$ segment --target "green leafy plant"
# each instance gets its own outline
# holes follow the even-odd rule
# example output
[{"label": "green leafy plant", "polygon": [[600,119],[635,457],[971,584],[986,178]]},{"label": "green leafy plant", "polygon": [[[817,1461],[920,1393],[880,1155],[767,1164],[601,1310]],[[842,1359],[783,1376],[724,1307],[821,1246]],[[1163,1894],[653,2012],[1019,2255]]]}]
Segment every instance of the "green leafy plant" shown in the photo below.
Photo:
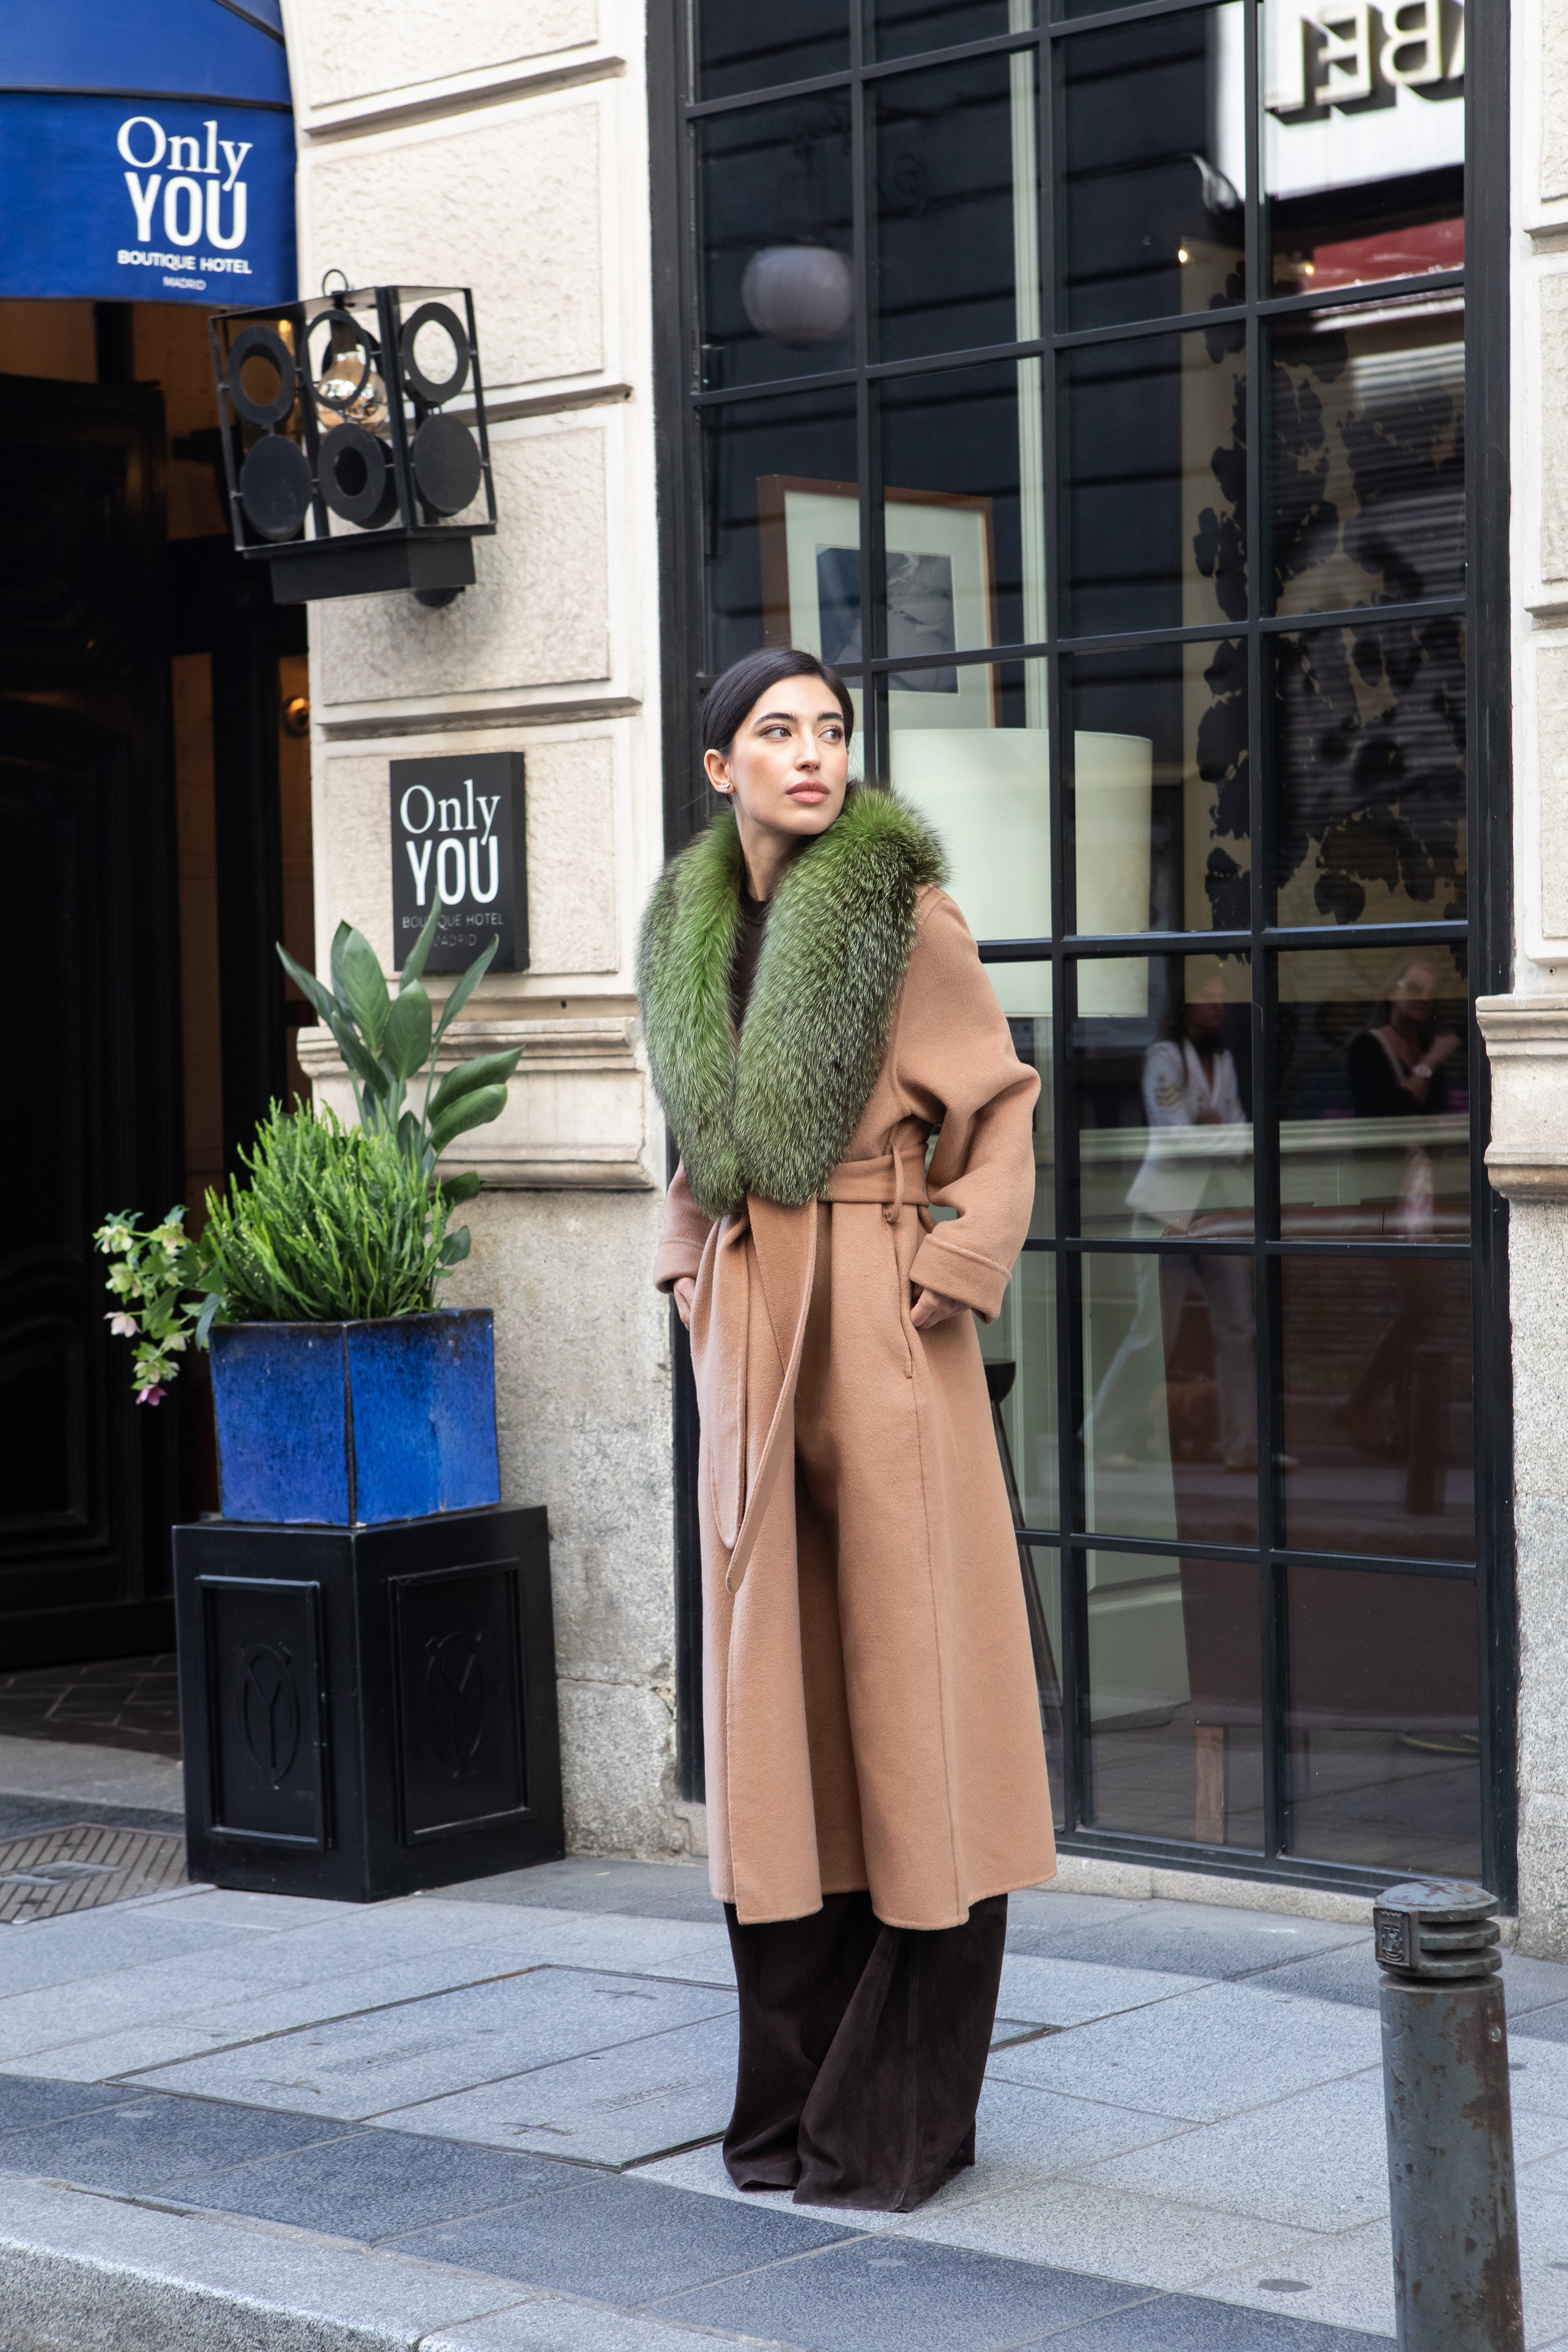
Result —
[{"label": "green leafy plant", "polygon": [[194,1340],[204,1347],[220,1298],[205,1288],[200,1244],[184,1233],[184,1206],[173,1207],[159,1225],[145,1233],[133,1213],[111,1215],[93,1236],[97,1248],[114,1260],[107,1284],[117,1303],[106,1318],[113,1332],[137,1341],[132,1378],[139,1403],[158,1404],[178,1370],[177,1360]]},{"label": "green leafy plant", "polygon": [[[277,951],[286,970],[331,1030],[350,1075],[361,1126],[366,1132],[392,1134],[406,1157],[427,1173],[457,1137],[498,1117],[506,1102],[507,1084],[520,1058],[520,1049],[470,1057],[435,1079],[436,1061],[442,1040],[494,960],[500,942],[494,939],[454,984],[437,1021],[422,977],[444,903],[437,893],[436,904],[402,970],[395,999],[388,990],[378,958],[361,931],[341,922],[331,947],[331,989],[290,957],[279,943]],[[474,1198],[481,1187],[477,1171],[439,1181],[448,1206]],[[409,1086],[423,1074],[424,1097],[417,1111],[409,1103]]]}]

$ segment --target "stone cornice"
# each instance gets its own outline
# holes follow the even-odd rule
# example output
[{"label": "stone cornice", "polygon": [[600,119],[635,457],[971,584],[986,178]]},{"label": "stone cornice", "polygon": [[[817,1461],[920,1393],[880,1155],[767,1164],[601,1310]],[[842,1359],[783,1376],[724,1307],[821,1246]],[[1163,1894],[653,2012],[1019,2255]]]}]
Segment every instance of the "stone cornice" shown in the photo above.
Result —
[{"label": "stone cornice", "polygon": [[1482,997],[1477,1003],[1477,1018],[1486,1043],[1492,1076],[1492,1138],[1486,1153],[1487,1171],[1494,1188],[1512,1201],[1568,1200],[1568,993]]}]

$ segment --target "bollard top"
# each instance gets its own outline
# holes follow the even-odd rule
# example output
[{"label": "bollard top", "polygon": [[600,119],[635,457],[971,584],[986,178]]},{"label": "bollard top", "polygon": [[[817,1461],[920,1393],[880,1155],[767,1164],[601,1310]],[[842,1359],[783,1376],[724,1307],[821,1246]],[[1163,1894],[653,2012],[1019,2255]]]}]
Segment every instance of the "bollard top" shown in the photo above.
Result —
[{"label": "bollard top", "polygon": [[1374,1954],[1379,1965],[1395,1978],[1406,1980],[1448,1981],[1486,1978],[1501,1968],[1496,1897],[1474,1882],[1425,1877],[1389,1888],[1375,1900],[1373,1911]]}]

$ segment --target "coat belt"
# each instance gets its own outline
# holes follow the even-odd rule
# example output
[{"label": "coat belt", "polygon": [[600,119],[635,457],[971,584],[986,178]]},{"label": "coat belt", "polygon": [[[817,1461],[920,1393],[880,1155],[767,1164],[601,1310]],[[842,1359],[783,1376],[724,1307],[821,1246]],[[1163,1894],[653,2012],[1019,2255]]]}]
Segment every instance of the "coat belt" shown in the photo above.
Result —
[{"label": "coat belt", "polygon": [[[814,1204],[808,1204],[807,1243],[805,1269],[780,1392],[745,1500],[724,1580],[731,1594],[741,1588],[787,1450],[793,1451],[793,1410],[814,1286],[818,1224]],[[819,1198],[832,1203],[882,1206],[885,1222],[895,1226],[906,1202],[923,1207],[926,1202],[924,1150],[892,1151],[873,1159],[842,1161],[835,1167]],[[744,1209],[735,1215],[736,1227],[749,1215]],[[741,1444],[744,1446],[744,1415],[741,1420]]]}]

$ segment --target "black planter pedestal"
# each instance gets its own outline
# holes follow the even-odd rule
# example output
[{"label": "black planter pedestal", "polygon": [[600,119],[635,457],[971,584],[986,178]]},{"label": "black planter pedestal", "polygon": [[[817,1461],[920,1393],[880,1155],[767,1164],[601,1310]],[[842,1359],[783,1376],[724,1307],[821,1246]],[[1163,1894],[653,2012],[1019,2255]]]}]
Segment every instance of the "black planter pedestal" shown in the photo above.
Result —
[{"label": "black planter pedestal", "polygon": [[223,1887],[353,1901],[380,1900],[560,1857],[563,1843],[546,1510],[487,1508],[353,1528],[207,1520],[174,1529],[176,1613],[190,1876]]}]

